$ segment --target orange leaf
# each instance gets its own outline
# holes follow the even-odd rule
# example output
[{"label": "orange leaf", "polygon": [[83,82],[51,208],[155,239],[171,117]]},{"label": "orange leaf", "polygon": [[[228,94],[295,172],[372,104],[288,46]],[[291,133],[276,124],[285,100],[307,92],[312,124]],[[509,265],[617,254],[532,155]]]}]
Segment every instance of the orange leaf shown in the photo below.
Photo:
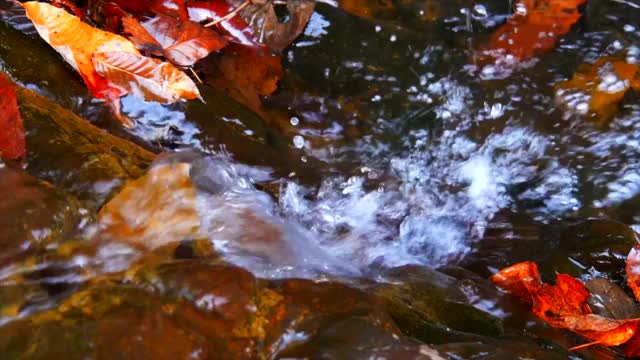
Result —
[{"label": "orange leaf", "polygon": [[627,281],[629,286],[633,292],[636,298],[640,300],[640,244],[633,247],[628,255],[626,266]]},{"label": "orange leaf", "polygon": [[556,285],[545,284],[539,289],[537,293],[532,294],[533,302],[533,312],[553,326],[558,327],[566,327],[565,322],[565,318],[570,315],[576,315],[591,314],[591,311],[586,303],[589,294],[582,283],[568,275],[564,274],[557,274]]},{"label": "orange leaf", "polygon": [[198,89],[189,77],[169,63],[132,53],[115,51],[113,52],[99,52],[94,54],[93,61],[97,73],[107,78],[114,84],[118,84],[120,90],[148,100],[168,103],[172,103],[182,99],[193,99],[200,96]]},{"label": "orange leaf", "polygon": [[132,41],[141,49],[158,48],[168,60],[179,66],[187,67],[192,65],[212,52],[220,49],[227,44],[227,40],[221,36],[197,23],[188,20],[182,21],[162,14],[141,24],[133,17],[123,17],[123,25],[126,32],[132,34]]},{"label": "orange leaf", "polygon": [[517,296],[523,301],[530,304],[533,304],[532,294],[538,291],[542,286],[537,266],[534,262],[526,261],[511,266],[502,270],[498,273],[493,275],[490,279],[495,285],[504,289]]},{"label": "orange leaf", "polygon": [[14,84],[2,73],[0,73],[0,157],[5,160],[13,160],[25,157],[25,137],[22,120],[18,108]]},{"label": "orange leaf", "polygon": [[[490,278],[493,283],[513,293],[528,302],[533,304],[533,312],[552,326],[571,330],[594,342],[586,345],[599,344],[610,346],[616,346],[624,343],[633,337],[637,330],[640,319],[609,319],[592,313],[586,302],[587,298],[590,296],[581,282],[566,274],[558,274],[556,285],[541,284],[536,264],[532,262],[522,262],[502,270]],[[579,346],[574,349],[583,348]]]},{"label": "orange leaf", "polygon": [[94,28],[84,23],[78,18],[62,10],[48,4],[36,2],[28,2],[24,4],[28,16],[33,22],[40,35],[63,56],[63,58],[81,74],[91,92],[97,97],[109,100],[115,100],[129,92],[146,100],[172,103],[182,99],[191,99],[199,97],[198,89],[188,76],[170,64],[142,56],[130,41],[120,36]]},{"label": "orange leaf", "polygon": [[483,57],[494,58],[507,55],[520,59],[527,59],[546,52],[554,48],[558,37],[568,33],[572,26],[581,16],[577,7],[587,0],[518,0],[515,5],[515,14],[491,36],[490,44],[481,49]]},{"label": "orange leaf", "polygon": [[580,92],[584,95],[586,101],[588,101],[588,108],[580,109],[583,114],[589,114],[602,121],[609,119],[614,115],[618,108],[618,104],[624,97],[627,91],[633,86],[637,87],[638,66],[633,64],[628,64],[624,60],[611,57],[603,57],[597,61],[592,65],[583,65],[577,70],[572,79],[558,83],[555,87],[557,97],[560,102],[564,103],[565,95]]},{"label": "orange leaf", "polygon": [[116,99],[124,95],[119,88],[112,85],[95,71],[92,61],[93,52],[102,51],[118,51],[139,54],[133,44],[123,37],[94,28],[83,22],[77,17],[69,14],[64,10],[45,3],[31,1],[23,4],[26,10],[28,18],[32,20],[40,36],[52,46],[75,69],[80,73],[88,88],[95,97],[111,100]]},{"label": "orange leaf", "polygon": [[564,318],[564,327],[577,333],[586,338],[596,341],[605,346],[615,346],[626,343],[637,331],[639,319],[624,319],[620,320],[607,318],[593,314],[578,316],[568,316]]}]

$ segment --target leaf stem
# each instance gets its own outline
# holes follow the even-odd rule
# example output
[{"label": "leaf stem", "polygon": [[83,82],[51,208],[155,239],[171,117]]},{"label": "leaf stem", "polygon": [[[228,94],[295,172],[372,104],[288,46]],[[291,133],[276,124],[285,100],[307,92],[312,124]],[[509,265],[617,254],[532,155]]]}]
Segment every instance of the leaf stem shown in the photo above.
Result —
[{"label": "leaf stem", "polygon": [[221,22],[226,21],[232,18],[238,14],[242,9],[249,5],[253,1],[249,0],[245,0],[244,2],[235,9],[224,16],[207,24],[204,25],[204,27],[210,27],[215,25]]},{"label": "leaf stem", "polygon": [[584,344],[573,347],[568,350],[570,351],[574,351],[582,349],[587,347],[596,345],[600,344],[600,341],[595,341],[593,342]]}]

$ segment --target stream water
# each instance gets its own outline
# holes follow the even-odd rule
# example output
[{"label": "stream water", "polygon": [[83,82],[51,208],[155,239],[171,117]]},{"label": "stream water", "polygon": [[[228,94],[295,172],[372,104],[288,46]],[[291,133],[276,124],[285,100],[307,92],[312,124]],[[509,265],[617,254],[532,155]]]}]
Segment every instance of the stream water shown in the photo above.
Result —
[{"label": "stream water", "polygon": [[[107,343],[118,338],[116,329],[131,323],[137,343],[115,342],[131,358],[172,358],[153,351],[165,336],[174,336],[175,356],[188,353],[194,358],[365,358],[376,355],[390,358],[463,359],[563,358],[622,359],[620,351],[600,347],[570,354],[563,349],[583,340],[548,326],[530,314],[530,309],[493,288],[485,279],[499,268],[524,260],[538,261],[545,280],[551,280],[554,271],[567,272],[585,281],[601,276],[626,289],[623,272],[627,249],[638,241],[634,229],[640,228],[640,94],[628,91],[614,115],[603,124],[586,114],[590,94],[558,91],[553,86],[572,77],[576,67],[610,55],[631,64],[640,64],[640,4],[633,0],[588,0],[581,8],[582,18],[552,51],[526,61],[483,64],[476,61],[478,49],[512,12],[508,0],[402,1],[345,1],[321,0],[304,32],[281,56],[286,74],[275,93],[264,99],[257,112],[202,84],[203,99],[167,107],[125,96],[122,111],[137,124],[126,131],[108,118],[104,109],[88,97],[71,71],[65,75],[64,66],[43,64],[37,77],[29,67],[43,56],[57,57],[43,50],[25,50],[18,61],[13,54],[21,42],[37,49],[37,39],[1,28],[0,67],[20,83],[108,131],[158,153],[178,151],[160,156],[155,165],[183,163],[196,192],[180,188],[174,197],[148,205],[144,199],[165,196],[146,181],[108,219],[114,223],[122,216],[154,229],[120,235],[127,239],[173,232],[194,241],[180,245],[176,258],[198,258],[200,236],[227,265],[168,265],[129,241],[105,242],[103,215],[92,206],[125,180],[81,175],[79,182],[63,168],[47,166],[47,155],[32,156],[24,174],[6,175],[7,189],[26,189],[17,201],[0,200],[0,210],[55,214],[57,221],[70,211],[77,218],[71,230],[49,223],[20,225],[7,232],[6,239],[26,236],[19,246],[6,246],[0,265],[0,350],[13,358],[58,358],[70,353],[108,359]],[[263,325],[268,336],[206,323],[199,315],[179,315],[167,309],[166,299],[180,298],[228,323],[243,318],[245,309],[273,309],[274,295],[293,300],[274,322],[307,317],[290,309],[309,305],[309,312],[328,315],[311,325],[293,320],[277,329]],[[395,327],[377,310],[341,303],[344,283],[363,292],[350,295],[355,305],[376,303],[364,296],[389,294],[372,284],[404,284],[416,280],[430,290],[406,296],[425,303],[420,326],[391,311],[403,340],[388,340],[383,333]],[[460,313],[479,311],[501,321],[501,334],[489,334],[489,319],[451,321],[451,308],[440,306],[439,300],[468,305]],[[30,244],[49,239],[48,228],[64,235],[33,256]],[[599,75],[611,89],[622,86],[614,71],[604,68]],[[226,356],[195,335],[223,340]],[[57,186],[55,195],[32,178],[22,180],[21,175],[44,179]],[[366,325],[337,321],[367,312]],[[92,167],[68,156],[59,163]],[[223,285],[202,296],[218,276]],[[170,301],[180,314],[191,314],[181,303]],[[31,209],[34,202],[45,202],[47,211]],[[338,288],[317,289],[314,284],[335,283]],[[159,323],[166,327],[167,334],[150,331]],[[460,325],[477,321],[482,331]],[[77,347],[52,345],[67,339]],[[145,290],[162,300],[157,301],[137,292]],[[98,245],[85,243],[94,237],[102,238]],[[191,229],[192,220],[200,227],[197,236]],[[35,330],[37,340],[24,341]],[[78,199],[67,202],[65,191]],[[83,330],[97,337],[85,340]],[[46,147],[30,150],[46,154]],[[60,319],[72,319],[74,328]],[[119,300],[106,300],[112,292]]]}]

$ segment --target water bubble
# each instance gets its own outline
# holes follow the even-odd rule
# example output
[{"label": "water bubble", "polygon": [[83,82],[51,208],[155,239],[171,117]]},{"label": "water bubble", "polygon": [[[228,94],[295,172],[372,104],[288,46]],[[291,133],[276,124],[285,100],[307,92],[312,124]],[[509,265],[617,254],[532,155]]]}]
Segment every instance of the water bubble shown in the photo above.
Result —
[{"label": "water bubble", "polygon": [[304,147],[305,141],[303,137],[299,135],[297,135],[293,137],[293,142],[295,147],[300,149]]},{"label": "water bubble", "polygon": [[291,117],[290,122],[291,125],[293,126],[297,126],[299,124],[300,120],[299,118],[294,116],[295,117]]},{"label": "water bubble", "polygon": [[395,34],[393,34],[391,35],[389,40],[392,42],[394,42],[398,39],[397,38]]},{"label": "water bubble", "polygon": [[485,6],[481,4],[478,4],[473,7],[473,13],[474,17],[479,18],[485,18],[489,15]]},{"label": "water bubble", "polygon": [[378,25],[377,26],[376,24],[375,29],[376,32],[380,32],[382,29],[382,27]]}]

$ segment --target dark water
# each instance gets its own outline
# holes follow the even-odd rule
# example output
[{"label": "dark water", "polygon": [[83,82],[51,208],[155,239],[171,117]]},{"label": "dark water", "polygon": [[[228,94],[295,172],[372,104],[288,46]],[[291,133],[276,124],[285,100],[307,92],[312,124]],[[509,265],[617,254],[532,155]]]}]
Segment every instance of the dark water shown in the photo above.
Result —
[{"label": "dark water", "polygon": [[[0,350],[14,358],[55,358],[69,355],[109,358],[107,343],[118,338],[116,328],[140,323],[125,335],[138,341],[116,343],[126,359],[189,354],[194,358],[218,358],[213,350],[224,348],[229,357],[292,357],[357,358],[361,357],[478,359],[571,358],[613,359],[621,356],[618,349],[597,348],[570,354],[563,349],[586,341],[567,332],[546,326],[516,300],[497,291],[485,279],[498,269],[523,260],[537,260],[547,282],[557,270],[586,280],[601,276],[625,288],[624,263],[629,248],[638,241],[634,229],[640,225],[640,111],[639,94],[628,91],[614,116],[603,124],[582,113],[589,94],[558,95],[553,86],[571,77],[578,66],[610,55],[636,65],[640,59],[640,2],[589,0],[581,8],[582,18],[551,52],[511,65],[475,62],[479,49],[512,12],[508,1],[357,1],[346,3],[320,1],[303,35],[282,54],[285,76],[275,94],[264,99],[260,112],[244,107],[219,90],[202,84],[203,101],[164,106],[126,97],[122,102],[124,112],[138,122],[133,130],[121,129],[102,105],[90,99],[79,80],[39,41],[0,24],[0,68],[20,83],[106,130],[154,152],[190,149],[162,161],[188,163],[190,178],[199,191],[191,204],[200,222],[200,233],[217,258],[203,265],[197,239],[181,244],[166,265],[167,253],[145,251],[125,242],[94,241],[101,236],[95,209],[132,175],[93,179],[91,161],[79,163],[80,180],[46,163],[46,155],[32,156],[24,171],[0,168],[7,189],[22,189],[14,202],[0,200],[8,230],[4,256],[0,258],[0,332],[12,335],[0,341]],[[212,345],[199,338],[236,331],[189,314],[188,303],[211,308],[229,324],[244,318],[242,295],[252,291],[263,294],[267,289],[292,302],[281,311],[294,320],[293,308],[305,308],[323,318],[311,325],[264,325],[269,336],[247,335],[253,342],[235,342],[222,336]],[[369,304],[371,294],[388,299],[375,283],[411,284],[416,279],[427,290],[389,297],[419,302],[420,327],[392,310],[364,309],[342,303],[343,282],[360,290],[352,295],[355,304]],[[233,280],[212,280],[226,271],[228,279],[253,278],[248,272],[219,262],[232,263],[262,279],[252,290],[231,288]],[[46,204],[51,221],[15,225],[9,214],[43,214],[36,204]],[[132,203],[120,211],[136,220],[165,216],[164,212],[142,215]],[[169,218],[189,201],[179,197],[161,206]],[[501,330],[492,334],[486,318],[473,318],[476,310],[500,322]],[[396,325],[403,341],[386,343],[385,331]],[[166,354],[155,353],[165,336],[177,339]],[[221,282],[218,295],[203,295],[214,281]],[[250,296],[260,310],[272,297]],[[257,342],[271,350],[259,355],[251,352]],[[360,311],[370,319],[347,322]],[[469,317],[457,322],[451,315],[459,311]],[[47,154],[45,140],[41,144],[33,153]],[[196,270],[179,262],[193,257]],[[148,331],[159,324],[166,326],[166,333]],[[357,348],[389,349],[360,354]],[[319,290],[313,280],[333,284]],[[73,169],[71,155],[61,162]],[[51,189],[37,177],[58,186]],[[144,197],[148,184],[137,189]],[[440,301],[466,308],[445,307]],[[180,315],[164,310],[172,305]],[[480,330],[465,326],[476,321]],[[313,307],[316,300],[329,305]]]}]

